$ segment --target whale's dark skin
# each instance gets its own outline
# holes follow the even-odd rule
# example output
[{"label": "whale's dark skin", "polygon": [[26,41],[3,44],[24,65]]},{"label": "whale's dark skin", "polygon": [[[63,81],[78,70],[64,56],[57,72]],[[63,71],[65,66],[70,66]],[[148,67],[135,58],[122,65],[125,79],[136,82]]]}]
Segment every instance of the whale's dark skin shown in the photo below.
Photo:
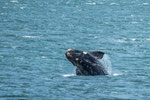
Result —
[{"label": "whale's dark skin", "polygon": [[103,65],[102,65],[98,59],[102,59],[104,54],[103,52],[99,51],[89,52],[85,52],[78,50],[76,50],[68,49],[66,53],[65,52],[66,57],[76,68],[76,75],[93,75],[91,76],[98,75],[108,75],[108,73],[105,69]]}]

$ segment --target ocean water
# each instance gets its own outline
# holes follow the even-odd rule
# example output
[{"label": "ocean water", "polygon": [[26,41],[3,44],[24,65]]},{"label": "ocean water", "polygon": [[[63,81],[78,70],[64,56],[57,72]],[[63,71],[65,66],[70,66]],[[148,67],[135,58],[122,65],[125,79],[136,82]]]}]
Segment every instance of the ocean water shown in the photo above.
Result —
[{"label": "ocean water", "polygon": [[[150,27],[150,0],[0,0],[0,100],[150,100]],[[108,61],[112,65],[108,64],[111,72],[111,74],[107,76],[75,76],[74,66],[65,58],[64,54],[68,48],[89,51],[99,50],[105,52],[109,57]]]}]

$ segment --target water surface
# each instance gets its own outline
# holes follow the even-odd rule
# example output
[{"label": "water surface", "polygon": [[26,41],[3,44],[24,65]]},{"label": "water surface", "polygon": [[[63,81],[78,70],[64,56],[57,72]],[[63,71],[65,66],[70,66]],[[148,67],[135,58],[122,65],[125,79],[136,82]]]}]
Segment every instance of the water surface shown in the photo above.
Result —
[{"label": "water surface", "polygon": [[[0,73],[0,99],[5,100],[11,99],[44,100],[105,100],[149,100],[150,98],[150,57],[150,5],[150,1],[146,0],[119,0],[121,1],[113,0],[31,0],[1,0],[0,3]],[[68,48],[89,51],[99,50],[105,52],[110,58],[112,66],[112,74],[107,76],[76,76],[75,74],[73,65],[65,58],[64,54]]]}]

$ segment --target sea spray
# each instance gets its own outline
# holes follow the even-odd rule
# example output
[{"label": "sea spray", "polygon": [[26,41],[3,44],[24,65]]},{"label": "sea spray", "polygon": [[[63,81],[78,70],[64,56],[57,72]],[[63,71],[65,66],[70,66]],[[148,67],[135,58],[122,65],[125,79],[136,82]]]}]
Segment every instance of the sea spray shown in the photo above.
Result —
[{"label": "sea spray", "polygon": [[99,60],[104,66],[107,71],[109,74],[110,76],[112,73],[112,67],[111,63],[110,58],[107,54],[104,54],[103,58]]},{"label": "sea spray", "polygon": [[63,77],[67,77],[76,76],[75,74],[67,74],[63,75]]}]

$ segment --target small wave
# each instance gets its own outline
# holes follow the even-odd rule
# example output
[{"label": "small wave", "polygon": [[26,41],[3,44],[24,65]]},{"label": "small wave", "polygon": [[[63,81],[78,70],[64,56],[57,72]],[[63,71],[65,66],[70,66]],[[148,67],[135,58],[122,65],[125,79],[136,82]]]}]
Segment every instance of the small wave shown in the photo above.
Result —
[{"label": "small wave", "polygon": [[90,3],[85,3],[88,5],[96,5],[96,3],[94,2]]},{"label": "small wave", "polygon": [[22,36],[25,38],[38,38],[40,37],[34,36]]},{"label": "small wave", "polygon": [[122,43],[126,42],[125,41],[124,39],[118,39],[117,42]]},{"label": "small wave", "polygon": [[85,4],[89,5],[101,5],[105,3],[103,2],[89,2]]},{"label": "small wave", "polygon": [[0,54],[0,58],[3,58],[2,54],[1,56]]},{"label": "small wave", "polygon": [[120,39],[115,40],[116,42],[123,43],[133,41],[139,41],[141,39],[133,38],[127,38],[129,39],[125,38]]},{"label": "small wave", "polygon": [[20,7],[20,9],[24,9],[26,7]]},{"label": "small wave", "polygon": [[149,3],[143,3],[143,5],[149,5]]},{"label": "small wave", "polygon": [[16,46],[12,46],[13,49],[16,49],[18,47]]},{"label": "small wave", "polygon": [[41,56],[41,58],[46,59],[48,57],[45,56]]},{"label": "small wave", "polygon": [[130,22],[133,24],[138,24],[138,22]]},{"label": "small wave", "polygon": [[109,22],[104,22],[104,24],[109,24]]},{"label": "small wave", "polygon": [[7,15],[7,13],[0,13],[0,15]]},{"label": "small wave", "polygon": [[120,5],[117,3],[110,3],[110,5]]},{"label": "small wave", "polygon": [[132,41],[138,40],[135,38],[131,38],[131,42]]},{"label": "small wave", "polygon": [[67,77],[76,76],[75,74],[64,74],[63,77]]},{"label": "small wave", "polygon": [[15,3],[19,3],[18,0],[13,0],[9,2]]},{"label": "small wave", "polygon": [[148,39],[144,39],[150,41],[150,38],[146,38]]}]

